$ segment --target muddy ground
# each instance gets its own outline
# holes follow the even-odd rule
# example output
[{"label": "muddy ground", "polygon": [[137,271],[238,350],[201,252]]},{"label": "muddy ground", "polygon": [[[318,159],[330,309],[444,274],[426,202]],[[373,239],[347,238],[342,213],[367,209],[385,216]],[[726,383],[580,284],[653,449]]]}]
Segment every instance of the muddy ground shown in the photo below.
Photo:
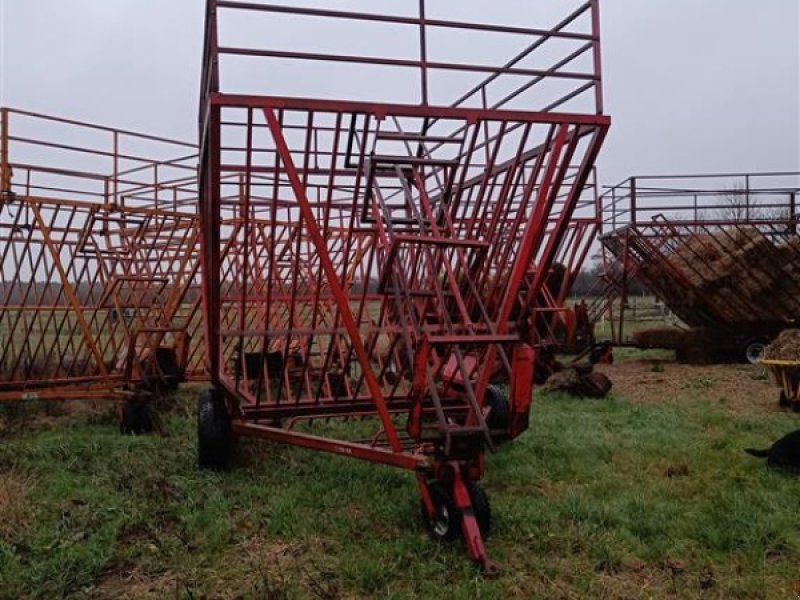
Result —
[{"label": "muddy ground", "polygon": [[629,356],[624,355],[610,365],[597,365],[597,369],[612,379],[614,396],[631,402],[646,404],[671,402],[693,396],[719,401],[730,410],[754,416],[781,411],[778,402],[779,390],[768,370],[762,366],[746,364],[694,365],[679,364],[665,352],[652,352],[656,357],[649,357],[646,351]]}]

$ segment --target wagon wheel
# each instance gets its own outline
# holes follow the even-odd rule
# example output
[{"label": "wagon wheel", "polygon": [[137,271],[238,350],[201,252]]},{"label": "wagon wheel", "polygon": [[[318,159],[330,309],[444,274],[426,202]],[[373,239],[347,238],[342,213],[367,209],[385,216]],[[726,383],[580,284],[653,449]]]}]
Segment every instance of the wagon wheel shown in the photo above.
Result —
[{"label": "wagon wheel", "polygon": [[437,480],[428,484],[428,491],[430,495],[434,511],[433,518],[428,513],[424,503],[422,503],[422,511],[423,521],[432,538],[438,541],[452,541],[460,534],[460,512],[456,506],[451,494],[445,485]]},{"label": "wagon wheel", "polygon": [[467,486],[468,492],[470,497],[473,510],[479,528],[483,536],[488,535],[491,529],[492,522],[491,517],[491,508],[488,497],[484,489],[476,481],[468,481]]},{"label": "wagon wheel", "polygon": [[[433,505],[435,514],[433,518],[428,515],[423,502],[422,507],[423,520],[431,536],[438,541],[452,541],[460,535],[461,531],[462,512],[456,505],[452,495],[445,484],[439,481],[434,481],[427,485]],[[477,482],[469,481],[466,484],[474,515],[482,535],[488,535],[491,528],[491,508],[487,494]]]},{"label": "wagon wheel", "polygon": [[154,430],[154,417],[151,405],[146,399],[139,397],[134,397],[126,400],[124,404],[121,408],[120,419],[120,433],[127,435],[139,435],[150,433]]},{"label": "wagon wheel", "polygon": [[231,422],[222,395],[214,390],[205,390],[200,395],[198,402],[198,421],[197,450],[198,464],[201,469],[221,470],[227,468],[229,464],[232,444]]},{"label": "wagon wheel", "polygon": [[497,386],[491,385],[486,387],[485,398],[485,404],[491,409],[488,418],[487,423],[490,429],[500,429],[504,430],[508,428],[510,423],[510,408],[507,394]]},{"label": "wagon wheel", "polygon": [[747,361],[751,364],[757,364],[764,356],[766,346],[763,342],[755,340],[748,343],[745,348],[744,354]]}]

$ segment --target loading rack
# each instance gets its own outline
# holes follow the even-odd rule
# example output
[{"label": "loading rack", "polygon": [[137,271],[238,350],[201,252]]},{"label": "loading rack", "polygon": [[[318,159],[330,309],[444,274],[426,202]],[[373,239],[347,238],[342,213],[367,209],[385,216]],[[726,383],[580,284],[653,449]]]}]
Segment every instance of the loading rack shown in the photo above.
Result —
[{"label": "loading rack", "polygon": [[[202,296],[211,387],[198,402],[198,457],[201,467],[226,467],[232,436],[251,436],[414,471],[430,533],[439,540],[463,536],[470,555],[488,574],[495,571],[482,542],[491,522],[487,496],[477,482],[484,470],[484,452],[523,432],[528,424],[537,340],[536,309],[554,260],[563,244],[610,122],[602,110],[598,1],[558,3],[564,17],[546,30],[518,25],[544,18],[538,4],[522,6],[502,24],[450,19],[448,6],[421,1],[401,12],[379,14],[270,3],[208,0],[199,121]],[[375,428],[365,437],[362,430],[315,425],[354,418]],[[509,382],[508,393],[491,384],[499,379]],[[498,52],[512,57],[499,63]]]},{"label": "loading rack", "polygon": [[692,330],[687,337],[666,336],[674,341],[653,341],[647,345],[676,348],[681,354],[707,348],[713,359],[730,355],[756,363],[766,343],[800,317],[800,236],[796,201],[800,195],[800,172],[775,172],[769,173],[677,175],[632,177],[602,194],[603,230],[600,237],[602,249],[602,290],[589,309],[594,323],[607,316],[611,325],[611,339],[617,345],[636,344],[634,332],[628,326],[629,282],[637,280],[673,313],[680,327]]},{"label": "loading rack", "polygon": [[197,199],[197,153],[195,144],[4,107],[0,109],[0,374],[0,400],[41,399],[116,399],[139,403],[170,388],[185,377],[204,375],[205,362],[200,310]]}]

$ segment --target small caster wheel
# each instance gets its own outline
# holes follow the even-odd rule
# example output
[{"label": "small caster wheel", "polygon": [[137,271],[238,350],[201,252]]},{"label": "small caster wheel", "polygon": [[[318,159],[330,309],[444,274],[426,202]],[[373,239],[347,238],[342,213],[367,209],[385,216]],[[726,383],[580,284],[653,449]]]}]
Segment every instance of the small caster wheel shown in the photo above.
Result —
[{"label": "small caster wheel", "polygon": [[467,488],[475,517],[482,535],[486,536],[490,533],[492,522],[492,516],[490,503],[487,495],[484,489],[475,481],[468,481]]},{"label": "small caster wheel", "polygon": [[[450,541],[460,536],[463,513],[456,505],[450,492],[444,484],[438,481],[433,481],[428,487],[434,507],[435,516],[432,520],[427,513],[423,503],[422,508],[423,520],[431,536],[438,541]],[[475,518],[482,535],[487,536],[491,529],[491,508],[487,494],[480,485],[473,481],[467,481],[466,485]]]},{"label": "small caster wheel", "polygon": [[510,410],[509,401],[506,393],[496,386],[490,385],[486,388],[485,399],[485,404],[491,409],[488,415],[487,424],[490,429],[507,429],[510,424]]},{"label": "small caster wheel", "polygon": [[131,398],[126,401],[121,410],[120,423],[120,432],[125,435],[139,435],[153,432],[154,426],[154,421],[149,402],[140,398]]},{"label": "small caster wheel", "polygon": [[580,378],[579,391],[580,395],[590,398],[604,398],[608,393],[613,385],[611,381],[605,374],[598,372],[595,372],[585,375]]},{"label": "small caster wheel", "polygon": [[232,444],[231,421],[222,395],[213,389],[203,391],[198,400],[198,430],[197,451],[198,465],[201,469],[224,470],[229,466]]},{"label": "small caster wheel", "polygon": [[432,538],[438,541],[451,541],[458,537],[460,533],[461,516],[449,491],[445,485],[437,480],[428,484],[428,490],[432,501],[435,515],[432,519],[428,514],[423,502],[422,511],[423,520]]}]

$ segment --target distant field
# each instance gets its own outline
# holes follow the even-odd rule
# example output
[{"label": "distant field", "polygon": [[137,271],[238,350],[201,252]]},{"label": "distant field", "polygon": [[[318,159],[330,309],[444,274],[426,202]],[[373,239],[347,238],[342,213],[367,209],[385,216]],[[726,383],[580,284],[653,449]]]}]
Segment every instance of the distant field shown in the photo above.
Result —
[{"label": "distant field", "polygon": [[489,553],[504,568],[500,578],[485,581],[469,562],[459,542],[445,547],[428,540],[419,521],[419,500],[410,474],[338,457],[250,441],[241,443],[237,468],[226,474],[204,473],[194,467],[194,387],[182,388],[175,408],[165,415],[163,435],[121,437],[109,417],[92,411],[60,416],[30,415],[24,428],[8,429],[21,416],[5,406],[0,451],[0,598],[143,598],[641,598],[796,598],[800,591],[800,480],[768,471],[762,462],[742,453],[743,446],[762,446],[800,424],[798,415],[777,410],[774,387],[756,366],[688,367],[674,364],[664,354],[627,352],[608,371],[616,382],[614,399],[589,401],[537,394],[531,431],[488,458],[486,488],[493,503],[495,530],[488,540]]},{"label": "distant field", "polygon": [[[682,326],[682,322],[667,310],[662,307],[655,296],[649,295],[632,295],[628,299],[625,309],[623,329],[626,342],[637,331],[668,326]],[[608,312],[595,325],[594,334],[599,341],[612,339],[612,324]],[[615,328],[618,324],[621,302],[618,298],[611,305]],[[593,303],[593,298],[572,298],[568,302],[568,306],[584,300],[589,304]]]}]

